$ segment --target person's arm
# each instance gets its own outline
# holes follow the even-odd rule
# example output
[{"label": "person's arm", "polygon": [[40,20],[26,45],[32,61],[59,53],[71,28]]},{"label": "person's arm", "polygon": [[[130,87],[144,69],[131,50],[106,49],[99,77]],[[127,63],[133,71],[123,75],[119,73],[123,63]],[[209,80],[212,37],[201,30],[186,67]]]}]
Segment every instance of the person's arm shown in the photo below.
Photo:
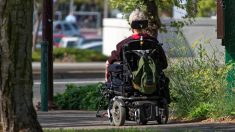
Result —
[{"label": "person's arm", "polygon": [[116,49],[117,50],[113,50],[111,53],[111,55],[106,62],[105,71],[105,81],[107,82],[110,75],[109,74],[108,69],[109,65],[113,63],[119,59],[118,46],[117,44]]},{"label": "person's arm", "polygon": [[116,61],[117,61],[118,57],[117,50],[113,50],[111,53],[111,56],[109,57],[107,61],[110,63],[108,64],[111,64]]},{"label": "person's arm", "polygon": [[119,50],[118,46],[116,46],[116,50],[114,50],[111,52],[111,56],[109,58],[106,62],[105,76],[105,80],[107,83],[109,76],[109,74],[108,69],[109,65],[114,63],[115,62],[119,60],[119,54],[121,54],[117,51]]},{"label": "person's arm", "polygon": [[115,62],[120,60],[120,55],[122,51],[122,47],[124,43],[125,44],[130,38],[131,37],[128,38],[123,40],[116,45],[116,50],[114,50],[111,52],[111,56],[109,58],[106,62],[106,66],[105,77],[105,81],[108,81],[109,73],[108,74],[108,69],[109,65]]},{"label": "person's arm", "polygon": [[111,64],[116,61],[119,61],[120,59],[120,57],[122,50],[123,45],[128,42],[131,38],[132,37],[129,37],[125,39],[120,42],[116,45],[116,50],[114,50],[111,52],[111,56],[109,57],[108,62]]}]

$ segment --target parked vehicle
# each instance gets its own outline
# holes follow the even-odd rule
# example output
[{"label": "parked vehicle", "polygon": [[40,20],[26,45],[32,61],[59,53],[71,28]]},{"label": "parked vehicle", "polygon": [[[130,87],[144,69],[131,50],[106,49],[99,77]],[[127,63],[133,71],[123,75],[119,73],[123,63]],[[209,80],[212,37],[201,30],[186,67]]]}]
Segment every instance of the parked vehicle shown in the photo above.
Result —
[{"label": "parked vehicle", "polygon": [[81,44],[81,46],[84,45],[89,44],[93,42],[98,42],[102,43],[102,38],[90,38],[88,39],[82,39],[80,46]]},{"label": "parked vehicle", "polygon": [[87,43],[83,45],[82,45],[78,48],[82,49],[86,49],[93,50],[100,52],[102,52],[102,45],[103,45],[102,41],[96,41],[98,42],[93,42]]},{"label": "parked vehicle", "polygon": [[59,47],[66,48],[74,48],[78,47],[78,45],[81,40],[79,37],[63,37],[60,42],[59,45]]},{"label": "parked vehicle", "polygon": [[[80,36],[80,31],[77,25],[74,23],[63,21],[57,21],[53,22],[53,34],[62,34],[66,36]],[[59,29],[61,30],[58,30]]]},{"label": "parked vehicle", "polygon": [[[56,34],[54,35],[53,36],[53,48],[59,48],[60,47],[60,43],[61,39],[65,36],[61,34]],[[36,44],[36,49],[40,49],[41,48],[41,44],[39,43]]]},{"label": "parked vehicle", "polygon": [[65,36],[62,34],[54,34],[53,37],[53,46],[57,48],[60,47],[60,43],[61,39]]},{"label": "parked vehicle", "polygon": [[[81,36],[79,27],[74,23],[63,21],[54,21],[53,24],[53,32],[54,36],[56,34],[60,34],[66,36]],[[39,39],[42,35],[42,25],[41,23],[39,29],[38,33]]]},{"label": "parked vehicle", "polygon": [[80,42],[79,43],[77,48],[81,47],[83,45],[90,44],[88,43],[95,42],[102,42],[102,38],[86,38],[82,37]]}]

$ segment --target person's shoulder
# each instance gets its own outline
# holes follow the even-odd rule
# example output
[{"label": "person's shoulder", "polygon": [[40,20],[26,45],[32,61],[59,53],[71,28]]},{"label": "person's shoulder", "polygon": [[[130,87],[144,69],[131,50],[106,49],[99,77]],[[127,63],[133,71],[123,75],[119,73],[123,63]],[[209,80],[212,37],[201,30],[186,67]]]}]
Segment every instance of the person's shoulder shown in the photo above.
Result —
[{"label": "person's shoulder", "polygon": [[131,40],[133,38],[130,36],[126,38],[119,42],[117,45],[124,44]]}]

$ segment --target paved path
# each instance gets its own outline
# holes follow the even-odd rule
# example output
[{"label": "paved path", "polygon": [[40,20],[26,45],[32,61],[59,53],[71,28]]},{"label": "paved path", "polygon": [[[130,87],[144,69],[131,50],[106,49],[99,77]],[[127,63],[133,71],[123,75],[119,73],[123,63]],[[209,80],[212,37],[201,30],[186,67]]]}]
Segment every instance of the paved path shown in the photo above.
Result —
[{"label": "paved path", "polygon": [[134,122],[126,122],[125,125],[120,127],[110,126],[107,120],[107,118],[96,118],[95,115],[96,111],[50,111],[48,112],[38,112],[38,117],[39,121],[43,127],[44,128],[62,128],[83,129],[97,129],[118,128],[131,128],[135,127],[140,128],[152,128],[158,130],[164,130],[191,131],[235,131],[235,123],[203,123],[199,122],[193,123],[174,123],[172,122],[168,124],[163,125],[159,125],[155,122],[151,122],[147,125],[142,126],[134,124],[136,123]]},{"label": "paved path", "polygon": [[95,117],[95,112],[83,111],[50,111],[48,112],[38,112],[38,119],[41,124],[44,128],[78,128],[91,127],[104,126],[108,126],[108,123],[106,119],[105,118],[101,118],[99,119]]}]

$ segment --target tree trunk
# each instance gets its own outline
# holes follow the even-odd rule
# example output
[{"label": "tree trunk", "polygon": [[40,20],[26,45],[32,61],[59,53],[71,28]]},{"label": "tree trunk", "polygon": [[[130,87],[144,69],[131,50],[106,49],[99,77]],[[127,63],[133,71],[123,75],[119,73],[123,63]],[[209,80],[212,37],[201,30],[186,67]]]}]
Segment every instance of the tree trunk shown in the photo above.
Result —
[{"label": "tree trunk", "polygon": [[42,128],[37,120],[37,116],[32,102],[33,95],[32,88],[33,83],[32,80],[32,61],[31,57],[32,53],[32,38],[33,16],[33,0],[0,0],[0,109],[2,126],[4,132],[42,132]]},{"label": "tree trunk", "polygon": [[147,32],[151,35],[157,38],[158,34],[158,31],[161,26],[161,22],[158,14],[158,7],[156,3],[155,4],[155,0],[144,0],[144,4],[146,5],[147,9],[147,15],[149,22],[149,27],[147,28]]}]

